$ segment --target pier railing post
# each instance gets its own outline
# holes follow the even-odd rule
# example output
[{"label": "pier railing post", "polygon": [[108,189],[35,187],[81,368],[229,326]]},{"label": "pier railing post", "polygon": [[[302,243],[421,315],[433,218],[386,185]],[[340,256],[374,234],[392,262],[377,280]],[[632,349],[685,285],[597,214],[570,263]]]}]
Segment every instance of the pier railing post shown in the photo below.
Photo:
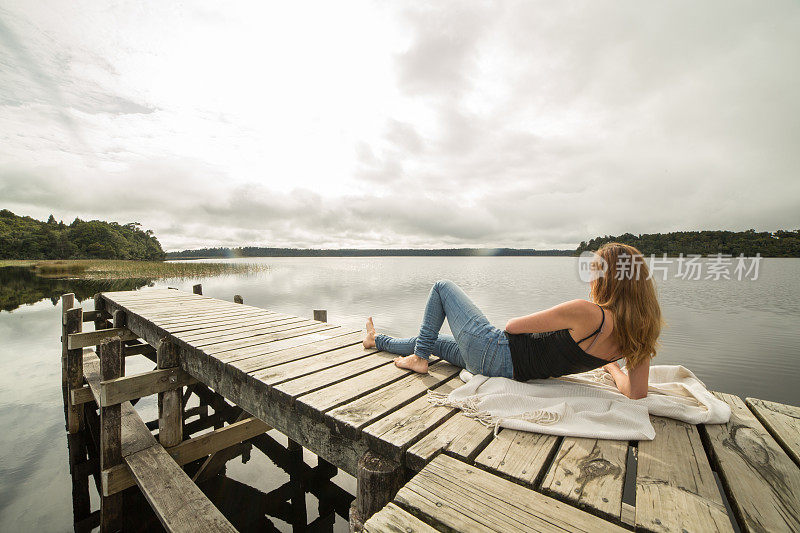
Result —
[{"label": "pier railing post", "polygon": [[[122,463],[121,434],[121,404],[106,406],[100,406],[100,469],[103,471]],[[121,377],[121,367],[124,356],[121,339],[117,338],[104,341],[98,347],[100,366],[101,382]],[[122,505],[122,492],[101,497],[101,532],[117,531],[121,529]]]},{"label": "pier railing post", "polygon": [[61,355],[62,369],[62,387],[64,406],[65,420],[68,416],[69,404],[69,385],[67,367],[67,352],[68,340],[66,326],[66,319],[67,311],[74,307],[75,298],[73,293],[68,293],[61,296],[61,305],[62,309],[61,320],[61,331],[62,351]]},{"label": "pier railing post", "polygon": [[193,293],[195,294],[202,295],[202,284],[197,284],[193,286]]},{"label": "pier railing post", "polygon": [[234,295],[233,299],[234,303],[241,304],[243,304],[243,300],[242,296],[237,294],[238,295]]},{"label": "pier railing post", "polygon": [[[82,387],[84,378],[83,371],[83,348],[66,350],[67,358],[68,402],[67,423],[69,434],[77,433],[82,428],[83,410],[83,405],[73,405],[71,398],[71,391]],[[82,332],[83,316],[83,311],[81,307],[74,307],[67,311],[65,329],[64,342],[67,343],[69,334],[78,333]]]},{"label": "pier railing post", "polygon": [[361,531],[365,522],[392,500],[403,484],[403,469],[400,464],[368,451],[363,455],[358,464],[357,479],[357,492],[356,499],[350,510],[350,531]]},{"label": "pier railing post", "polygon": [[[180,444],[183,438],[183,419],[182,386],[177,388],[158,393],[159,429],[159,442],[166,448]],[[157,349],[157,365],[159,369],[171,368],[179,366],[179,353],[176,345],[165,338],[159,341]]]}]

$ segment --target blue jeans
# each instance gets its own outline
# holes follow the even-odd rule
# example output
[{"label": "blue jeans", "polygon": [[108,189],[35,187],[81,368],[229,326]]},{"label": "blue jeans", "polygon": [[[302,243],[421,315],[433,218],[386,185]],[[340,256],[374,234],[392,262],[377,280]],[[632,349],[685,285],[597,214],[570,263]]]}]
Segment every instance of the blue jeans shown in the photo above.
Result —
[{"label": "blue jeans", "polygon": [[[418,336],[407,338],[393,338],[382,334],[375,337],[376,347],[381,350],[401,355],[415,354],[420,357],[427,360],[434,355],[473,373],[493,377],[513,378],[513,369],[508,340],[504,332],[490,324],[488,320],[463,291],[452,281],[442,280],[435,283],[430,293]],[[453,335],[438,334],[446,317]]]}]

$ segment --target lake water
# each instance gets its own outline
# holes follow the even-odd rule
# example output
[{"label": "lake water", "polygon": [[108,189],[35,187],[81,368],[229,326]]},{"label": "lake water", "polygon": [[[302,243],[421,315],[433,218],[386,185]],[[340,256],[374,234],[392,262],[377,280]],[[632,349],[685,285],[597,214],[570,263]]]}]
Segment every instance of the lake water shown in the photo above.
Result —
[{"label": "lake water", "polygon": [[[22,270],[0,269],[0,475],[0,530],[66,531],[72,529],[72,506],[60,381],[60,293],[75,292],[87,310],[92,308],[91,294],[105,290],[130,290],[142,287],[175,287],[189,291],[194,283],[202,282],[205,295],[232,301],[234,293],[242,295],[246,304],[311,318],[313,309],[327,309],[330,323],[361,327],[366,316],[373,315],[379,332],[397,335],[415,335],[430,287],[437,279],[450,279],[462,286],[495,325],[502,327],[509,318],[541,310],[568,299],[587,298],[588,286],[580,281],[575,257],[387,257],[379,258],[268,258],[228,260],[264,262],[271,268],[258,274],[182,280],[102,282],[39,279]],[[677,264],[670,264],[666,279],[657,281],[662,308],[669,327],[662,334],[662,348],[653,364],[682,364],[694,372],[711,389],[792,404],[800,405],[800,259],[765,259],[760,262],[757,280],[687,280],[675,277]],[[244,466],[238,458],[228,463],[227,475],[232,485],[252,487],[253,505],[259,510],[257,493],[268,493],[286,482],[290,477],[254,447],[251,460]],[[242,503],[229,505],[218,488],[203,487],[239,528],[256,530],[272,525],[282,531],[292,531],[291,524],[273,517],[257,519],[241,516]],[[154,397],[136,405],[146,421],[157,416]],[[341,472],[333,481],[351,493],[356,489],[353,478]],[[307,494],[308,521],[316,519],[317,499]],[[149,362],[128,363],[128,373],[151,370]],[[337,516],[334,531],[347,531],[347,521]],[[307,463],[315,465],[314,455],[306,454]],[[99,506],[92,486],[92,506]]]}]

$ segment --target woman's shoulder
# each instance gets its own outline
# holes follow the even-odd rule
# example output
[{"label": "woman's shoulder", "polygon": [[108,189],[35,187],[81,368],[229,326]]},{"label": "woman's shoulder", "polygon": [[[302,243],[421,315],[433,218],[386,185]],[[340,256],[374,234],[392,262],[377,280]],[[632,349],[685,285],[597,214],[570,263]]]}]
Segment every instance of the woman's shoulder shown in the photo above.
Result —
[{"label": "woman's shoulder", "polygon": [[570,310],[576,313],[584,314],[594,312],[594,314],[598,314],[597,310],[599,306],[595,303],[588,300],[582,299],[576,299],[565,302],[562,304],[565,308]]}]

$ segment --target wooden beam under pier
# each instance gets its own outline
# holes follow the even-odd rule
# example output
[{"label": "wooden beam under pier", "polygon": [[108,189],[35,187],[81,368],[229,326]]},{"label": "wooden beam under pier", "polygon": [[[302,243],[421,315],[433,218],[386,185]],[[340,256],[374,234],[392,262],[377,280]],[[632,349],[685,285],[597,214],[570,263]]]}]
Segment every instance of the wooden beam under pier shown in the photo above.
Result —
[{"label": "wooden beam under pier", "polygon": [[138,337],[126,328],[109,328],[96,331],[81,333],[73,333],[68,335],[68,349],[73,350],[97,345],[104,341],[118,338],[123,341],[132,340],[136,340]]}]

